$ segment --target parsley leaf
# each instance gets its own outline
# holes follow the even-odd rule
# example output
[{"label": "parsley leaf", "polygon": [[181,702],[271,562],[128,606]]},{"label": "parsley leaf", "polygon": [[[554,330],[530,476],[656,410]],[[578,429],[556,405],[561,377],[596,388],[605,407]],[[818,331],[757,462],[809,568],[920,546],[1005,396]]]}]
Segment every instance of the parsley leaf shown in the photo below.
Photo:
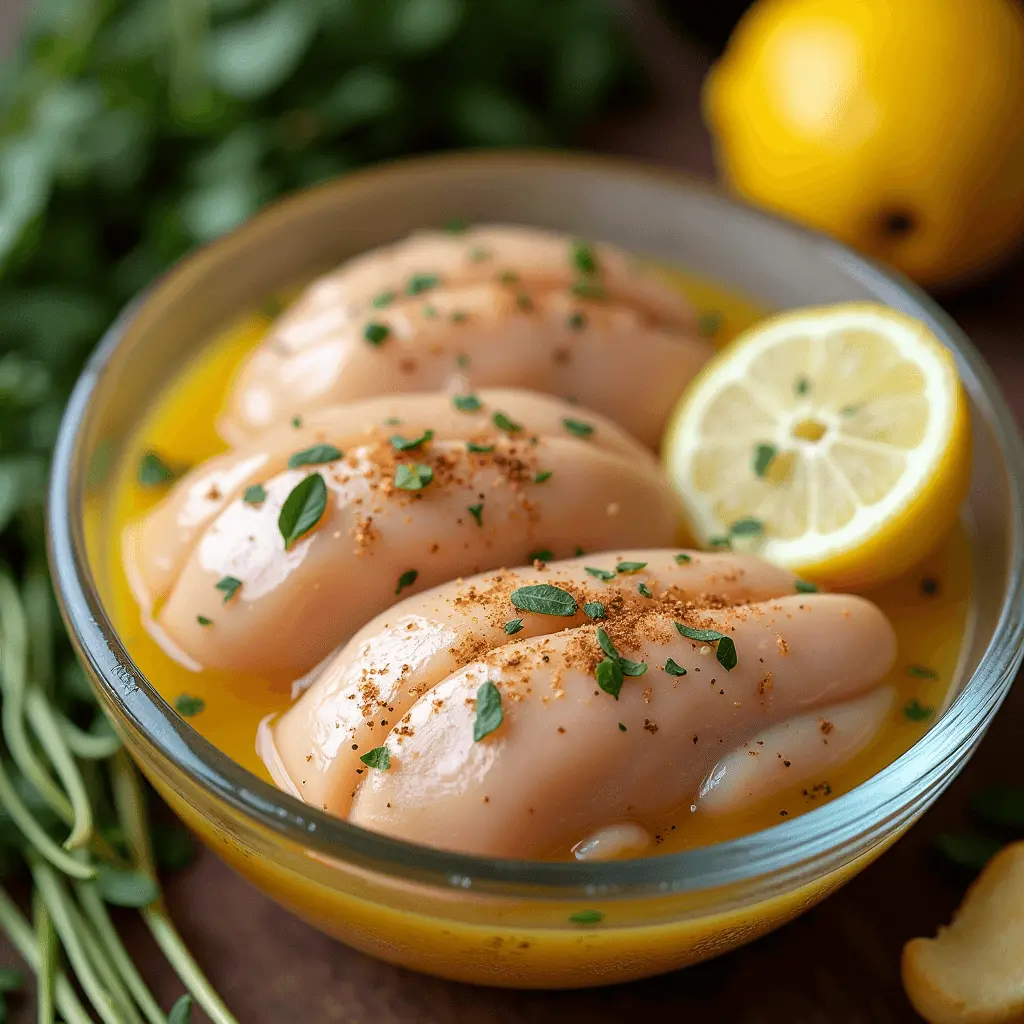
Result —
[{"label": "parsley leaf", "polygon": [[247,487],[243,495],[243,502],[250,505],[258,505],[262,503],[266,500],[267,494],[265,487],[261,484],[257,484]]},{"label": "parsley leaf", "polygon": [[406,451],[415,449],[432,440],[434,436],[434,430],[427,429],[417,438],[409,439],[397,434],[391,436],[390,442],[395,449],[399,451]]},{"label": "parsley leaf", "polygon": [[232,576],[224,576],[214,584],[216,589],[224,594],[223,603],[227,603],[238,591],[242,586],[242,581]]},{"label": "parsley leaf", "polygon": [[908,674],[917,678],[931,680],[939,679],[939,674],[934,670],[925,666],[915,665],[908,665],[907,670]]},{"label": "parsley leaf", "polygon": [[379,347],[390,335],[391,331],[388,325],[378,322],[370,322],[365,325],[363,333],[364,339],[372,346]]},{"label": "parsley leaf", "polygon": [[585,925],[595,924],[601,922],[604,917],[603,912],[598,910],[585,910],[572,914],[568,919],[570,923]]},{"label": "parsley leaf", "polygon": [[502,724],[503,714],[501,694],[496,685],[490,681],[486,681],[478,688],[476,700],[476,715],[474,723],[474,742],[478,742],[495,731]]},{"label": "parsley leaf", "polygon": [[396,469],[394,476],[394,485],[397,489],[407,491],[418,491],[423,489],[431,483],[434,477],[433,469],[429,466],[424,464],[409,465],[401,463]]},{"label": "parsley leaf", "polygon": [[579,239],[570,241],[570,260],[574,267],[580,272],[586,275],[592,275],[598,272],[598,263],[592,245],[587,241]]},{"label": "parsley leaf", "polygon": [[915,698],[907,702],[903,709],[903,714],[909,721],[918,722],[926,721],[932,717],[934,713],[934,707],[923,705]]},{"label": "parsley leaf", "polygon": [[452,397],[452,402],[455,409],[461,412],[467,413],[479,411],[482,407],[482,403],[476,395],[470,394],[464,395],[456,395]]},{"label": "parsley leaf", "polygon": [[317,465],[331,462],[343,457],[343,453],[333,445],[327,444],[318,444],[291,454],[287,464],[289,469],[295,469],[307,465]]},{"label": "parsley leaf", "polygon": [[389,750],[386,746],[379,746],[360,756],[359,760],[364,764],[371,768],[382,771],[386,771],[390,768],[391,762],[391,758]]},{"label": "parsley leaf", "polygon": [[640,595],[646,598],[652,598],[653,594],[647,584],[643,582],[639,583],[637,588]]},{"label": "parsley leaf", "polygon": [[674,556],[675,562],[680,565],[692,563],[692,558],[689,554],[683,553],[679,553]]},{"label": "parsley leaf", "polygon": [[418,577],[418,571],[414,569],[403,572],[399,578],[395,593],[397,595],[401,594],[402,590],[413,585],[416,581]]},{"label": "parsley leaf", "polygon": [[545,471],[541,471],[535,474],[533,482],[539,484],[545,482],[552,477],[554,471],[547,470]]},{"label": "parsley leaf", "polygon": [[493,444],[489,445],[484,445],[471,442],[467,442],[467,451],[471,453],[486,454],[494,453],[495,447]]},{"label": "parsley leaf", "polygon": [[717,643],[717,659],[727,671],[731,671],[737,664],[737,655],[734,641],[729,637],[717,631],[691,628],[676,621],[675,626],[678,632],[684,637],[694,641],[706,643]]},{"label": "parsley leaf", "polygon": [[591,436],[595,430],[593,426],[585,422],[565,417],[562,421],[564,427],[572,434],[578,437],[587,438]]},{"label": "parsley leaf", "polygon": [[327,489],[324,478],[316,471],[299,482],[286,499],[281,509],[278,520],[279,530],[284,540],[286,549],[316,526],[325,511],[327,502]]},{"label": "parsley leaf", "polygon": [[590,575],[602,581],[607,582],[616,579],[616,572],[592,567],[584,567],[584,571]]},{"label": "parsley leaf", "polygon": [[497,428],[508,433],[514,433],[521,432],[523,428],[522,425],[516,423],[509,418],[505,413],[498,411],[493,414],[492,421]]},{"label": "parsley leaf", "polygon": [[482,517],[483,503],[468,506],[468,510],[475,520],[478,525],[482,527]]},{"label": "parsley leaf", "polygon": [[819,588],[817,584],[799,579],[795,581],[795,590],[799,593],[814,593],[818,592]]},{"label": "parsley leaf", "polygon": [[664,668],[667,673],[674,676],[683,676],[687,674],[687,670],[681,666],[673,659],[669,658],[666,662]]},{"label": "parsley leaf", "polygon": [[192,717],[204,711],[206,706],[205,702],[202,698],[190,695],[186,693],[182,693],[175,700],[175,708],[182,717]]},{"label": "parsley leaf", "polygon": [[504,623],[504,632],[508,635],[514,635],[523,629],[523,619],[514,619]]},{"label": "parsley leaf", "polygon": [[620,574],[631,574],[640,571],[648,565],[648,562],[623,561],[616,564],[616,572]]},{"label": "parsley leaf", "polygon": [[406,291],[408,295],[413,296],[419,295],[435,288],[441,283],[440,277],[435,274],[415,274],[409,280],[406,287]]},{"label": "parsley leaf", "polygon": [[596,677],[599,688],[618,700],[624,679],[623,670],[618,661],[606,659],[598,664],[596,671]]},{"label": "parsley leaf", "polygon": [[147,451],[140,458],[137,471],[137,480],[142,487],[152,488],[163,486],[175,480],[179,474],[165,463],[161,457],[154,451]]},{"label": "parsley leaf", "polygon": [[578,609],[577,601],[570,593],[554,585],[546,583],[522,587],[512,592],[510,598],[512,605],[521,610],[541,614],[566,617],[575,615]]},{"label": "parsley leaf", "polygon": [[584,612],[591,620],[601,620],[607,618],[607,611],[605,605],[600,602],[587,602],[584,606]]},{"label": "parsley leaf", "polygon": [[755,474],[758,478],[763,478],[768,470],[772,462],[778,454],[778,450],[775,446],[768,444],[757,444],[754,449],[754,453],[752,461],[752,467]]}]

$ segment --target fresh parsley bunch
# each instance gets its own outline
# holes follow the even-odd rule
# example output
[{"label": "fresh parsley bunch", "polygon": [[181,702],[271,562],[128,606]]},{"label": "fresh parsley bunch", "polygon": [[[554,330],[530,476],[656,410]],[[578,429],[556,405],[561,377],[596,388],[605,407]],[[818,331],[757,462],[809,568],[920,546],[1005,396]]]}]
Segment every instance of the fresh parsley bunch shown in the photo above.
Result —
[{"label": "fresh parsley bunch", "polygon": [[[90,1021],[77,990],[102,1021],[185,1022],[194,996],[215,1022],[233,1021],[176,935],[160,901],[155,864],[181,861],[188,837],[147,826],[144,790],[87,688],[59,624],[46,572],[42,508],[49,456],[65,400],[88,351],[120,308],[186,250],[228,231],[276,196],[370,162],[415,151],[455,147],[564,144],[609,101],[634,93],[640,79],[606,0],[36,0],[17,53],[0,67],[0,788],[0,882],[19,876],[32,880],[31,919],[0,886],[0,925],[38,976],[39,1020]],[[137,906],[190,993],[165,1015],[143,984],[109,920],[107,904]],[[18,986],[16,972],[0,972],[0,1020],[4,995]]]}]

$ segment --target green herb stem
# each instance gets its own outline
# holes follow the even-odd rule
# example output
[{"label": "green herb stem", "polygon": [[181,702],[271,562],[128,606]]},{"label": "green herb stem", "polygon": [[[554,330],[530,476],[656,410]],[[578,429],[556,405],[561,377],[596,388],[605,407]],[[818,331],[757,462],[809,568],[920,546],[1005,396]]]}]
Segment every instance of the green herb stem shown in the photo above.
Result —
[{"label": "green herb stem", "polygon": [[[39,946],[31,928],[10,896],[0,886],[0,926],[29,966],[39,979],[47,966],[42,961]],[[65,1024],[93,1024],[93,1020],[82,1004],[65,974],[58,970],[53,977],[53,988],[56,1005]],[[45,905],[39,896],[40,904]]]},{"label": "green herb stem", "polygon": [[55,985],[58,969],[58,949],[56,932],[51,918],[39,892],[33,891],[33,913],[38,960],[36,990],[37,988],[37,1024],[55,1024]]},{"label": "green herb stem", "polygon": [[167,1018],[135,966],[111,920],[105,904],[93,882],[76,884],[77,895],[85,917],[92,927],[107,956],[146,1019],[153,1024],[167,1024]]},{"label": "green herb stem", "polygon": [[[157,902],[141,909],[141,915],[158,945],[184,985],[215,1024],[239,1024],[215,991],[190,953],[161,904]],[[115,802],[133,860],[134,868],[155,881],[157,877],[143,798],[136,771],[124,751],[120,751],[113,760],[112,781]]]},{"label": "green herb stem", "polygon": [[53,921],[54,926],[82,989],[104,1024],[125,1024],[123,1017],[110,992],[109,978],[101,979],[87,950],[87,944],[83,942],[74,910],[65,888],[51,866],[39,858],[29,855],[29,865],[34,883]]},{"label": "green herb stem", "polygon": [[33,688],[29,690],[26,700],[27,717],[40,746],[49,758],[65,790],[72,809],[73,817],[72,831],[64,842],[65,849],[74,850],[88,845],[93,833],[93,817],[91,801],[81,774],[53,713],[49,701]]}]

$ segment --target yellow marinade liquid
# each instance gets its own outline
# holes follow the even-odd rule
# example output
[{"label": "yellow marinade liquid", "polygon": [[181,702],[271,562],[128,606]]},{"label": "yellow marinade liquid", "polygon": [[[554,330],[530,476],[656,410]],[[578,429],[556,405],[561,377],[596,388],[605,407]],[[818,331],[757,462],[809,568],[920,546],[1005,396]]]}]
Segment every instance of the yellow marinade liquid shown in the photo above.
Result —
[{"label": "yellow marinade liquid", "polygon": [[[202,698],[206,708],[188,719],[191,725],[236,762],[270,781],[254,747],[258,725],[267,715],[283,711],[291,701],[288,691],[273,690],[266,681],[215,671],[194,672],[174,661],[148,634],[121,565],[121,538],[126,526],[147,512],[165,494],[165,488],[143,488],[136,479],[140,455],[154,450],[171,466],[193,466],[225,449],[214,425],[237,365],[262,339],[272,320],[262,313],[251,313],[214,340],[186,376],[171,383],[140,429],[118,468],[105,541],[105,596],[114,623],[136,664],[171,705],[182,695]],[[934,553],[905,576],[868,594],[890,617],[898,636],[899,656],[889,681],[900,693],[889,724],[868,749],[829,777],[800,782],[784,793],[731,817],[697,816],[684,807],[658,825],[656,840],[659,854],[705,845],[763,829],[835,798],[877,773],[917,741],[955,691],[958,662],[969,623],[971,560],[967,531],[960,525]],[[671,272],[722,344],[764,316],[767,311],[700,278]]]}]

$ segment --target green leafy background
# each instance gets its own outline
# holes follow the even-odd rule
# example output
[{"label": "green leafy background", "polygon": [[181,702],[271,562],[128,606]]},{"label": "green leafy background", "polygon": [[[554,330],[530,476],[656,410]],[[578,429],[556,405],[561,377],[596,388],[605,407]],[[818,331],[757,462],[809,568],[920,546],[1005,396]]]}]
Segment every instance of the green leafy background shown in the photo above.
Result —
[{"label": "green leafy background", "polygon": [[[107,917],[106,904],[136,907],[188,989],[168,1019],[187,1021],[193,996],[215,1022],[233,1021],[187,952],[158,900],[157,867],[181,866],[189,851],[189,838],[167,823],[149,827],[146,792],[94,702],[59,623],[45,567],[43,501],[49,456],[67,395],[86,356],[119,309],[191,247],[227,232],[275,197],[368,163],[418,151],[449,148],[569,144],[596,112],[637,95],[644,83],[609,5],[602,0],[36,0],[15,55],[0,67],[0,718],[0,878],[33,899],[32,909],[0,885],[0,926],[38,975],[39,1020],[86,1020],[80,997],[103,1019],[164,1021]],[[0,985],[0,1021],[6,994],[20,987],[16,972],[6,972]]]}]

